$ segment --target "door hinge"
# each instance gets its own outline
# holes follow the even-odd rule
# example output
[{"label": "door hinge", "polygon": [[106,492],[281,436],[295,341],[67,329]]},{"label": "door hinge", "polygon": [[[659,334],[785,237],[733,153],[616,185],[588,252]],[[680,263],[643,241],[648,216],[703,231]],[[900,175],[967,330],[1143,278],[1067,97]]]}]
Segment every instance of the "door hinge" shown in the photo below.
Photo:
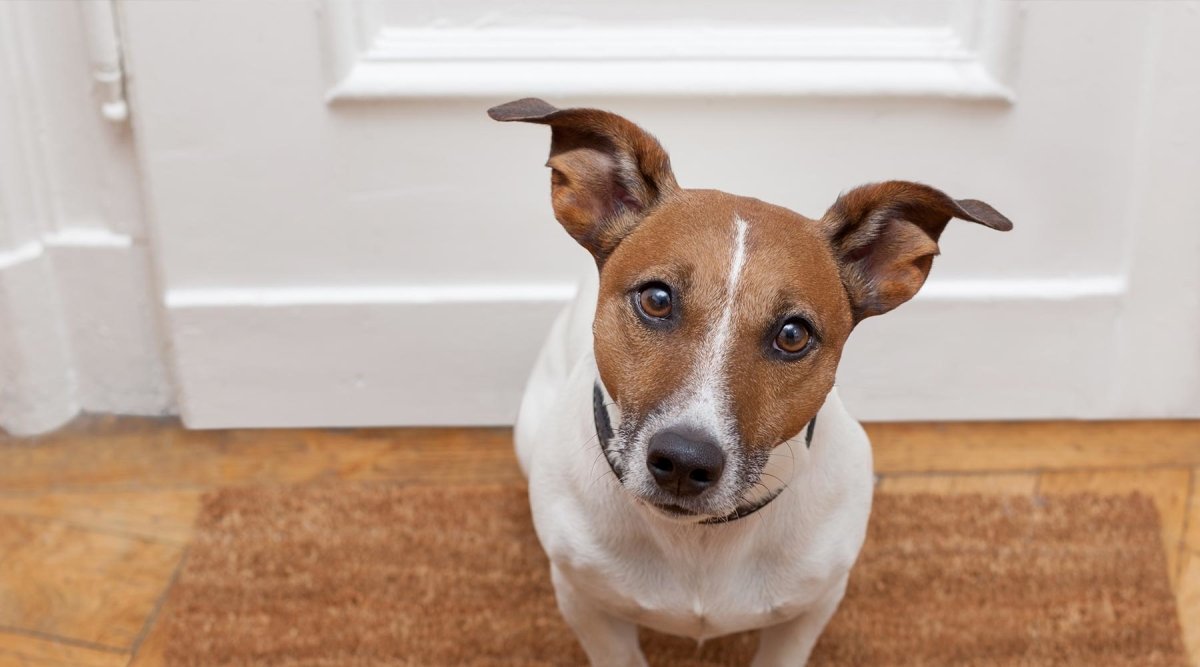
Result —
[{"label": "door hinge", "polygon": [[101,98],[100,112],[105,119],[121,124],[129,118],[129,112],[126,95],[121,43],[116,10],[116,0],[92,0],[79,3],[81,9],[92,66],[93,78],[97,82]]}]

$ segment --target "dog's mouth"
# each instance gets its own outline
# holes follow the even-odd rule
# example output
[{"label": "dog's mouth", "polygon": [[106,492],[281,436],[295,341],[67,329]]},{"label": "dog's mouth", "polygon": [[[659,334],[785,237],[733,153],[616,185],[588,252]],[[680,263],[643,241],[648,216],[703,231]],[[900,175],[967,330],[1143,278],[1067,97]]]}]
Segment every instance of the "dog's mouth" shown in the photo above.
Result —
[{"label": "dog's mouth", "polygon": [[652,513],[664,518],[680,522],[691,523],[716,519],[726,516],[735,511],[737,507],[728,507],[721,503],[715,503],[710,500],[680,499],[671,498],[658,493],[640,494],[631,490],[630,493],[638,504],[646,508]]},{"label": "dog's mouth", "polygon": [[687,518],[703,516],[699,513],[676,504],[652,502],[647,501],[652,507],[669,516],[679,518]]}]

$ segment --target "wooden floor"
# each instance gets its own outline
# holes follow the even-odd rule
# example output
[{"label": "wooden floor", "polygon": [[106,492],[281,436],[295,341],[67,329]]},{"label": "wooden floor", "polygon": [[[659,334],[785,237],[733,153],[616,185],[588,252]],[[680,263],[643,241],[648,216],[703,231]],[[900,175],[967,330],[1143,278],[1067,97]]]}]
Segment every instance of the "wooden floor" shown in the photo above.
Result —
[{"label": "wooden floor", "polygon": [[[298,483],[319,480],[393,480],[416,484],[519,480],[507,429],[447,430],[276,430],[188,432],[169,420],[86,418],[51,436],[28,440],[0,437],[0,667],[81,665],[92,667],[161,665],[162,639],[154,627],[186,550],[191,524],[203,493],[218,486]],[[973,492],[1042,495],[1087,491],[1108,493],[1143,492],[1155,500],[1162,518],[1162,537],[1189,649],[1197,666],[1200,661],[1200,422],[894,424],[869,426],[882,490],[889,492]]]}]

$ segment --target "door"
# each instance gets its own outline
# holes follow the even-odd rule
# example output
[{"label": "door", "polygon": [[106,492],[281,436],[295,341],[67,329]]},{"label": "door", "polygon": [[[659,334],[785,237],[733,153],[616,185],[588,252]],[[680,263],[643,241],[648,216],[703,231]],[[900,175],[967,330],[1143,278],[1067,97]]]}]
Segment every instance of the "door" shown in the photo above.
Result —
[{"label": "door", "polygon": [[510,423],[524,378],[551,319],[591,261],[556,225],[549,209],[545,128],[495,125],[484,114],[489,105],[539,95],[559,105],[593,105],[617,110],[655,132],[671,154],[680,183],[754,196],[817,217],[846,187],[886,178],[917,180],[993,204],[1016,223],[1006,236],[967,223],[949,226],[930,281],[913,303],[859,326],[838,376],[844,399],[860,418],[881,420],[1200,416],[1200,210],[1188,200],[1200,171],[1200,51],[1195,3],[947,0],[696,3],[679,0],[643,3],[334,0],[280,3],[121,3],[120,11],[134,122],[180,408],[193,427]]}]

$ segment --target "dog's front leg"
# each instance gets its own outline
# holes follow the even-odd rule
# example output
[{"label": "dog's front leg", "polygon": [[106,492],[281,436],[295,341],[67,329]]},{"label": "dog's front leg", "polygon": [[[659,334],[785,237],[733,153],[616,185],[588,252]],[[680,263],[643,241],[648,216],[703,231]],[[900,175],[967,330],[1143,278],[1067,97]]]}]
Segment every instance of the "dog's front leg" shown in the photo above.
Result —
[{"label": "dog's front leg", "polygon": [[558,605],[562,615],[575,633],[593,667],[648,667],[640,648],[636,624],[617,618],[595,606],[590,600],[579,593],[553,564],[551,570]]},{"label": "dog's front leg", "polygon": [[821,633],[836,610],[845,592],[848,576],[834,586],[807,611],[794,619],[762,629],[758,651],[752,663],[752,667],[802,667],[807,664],[810,655]]}]

